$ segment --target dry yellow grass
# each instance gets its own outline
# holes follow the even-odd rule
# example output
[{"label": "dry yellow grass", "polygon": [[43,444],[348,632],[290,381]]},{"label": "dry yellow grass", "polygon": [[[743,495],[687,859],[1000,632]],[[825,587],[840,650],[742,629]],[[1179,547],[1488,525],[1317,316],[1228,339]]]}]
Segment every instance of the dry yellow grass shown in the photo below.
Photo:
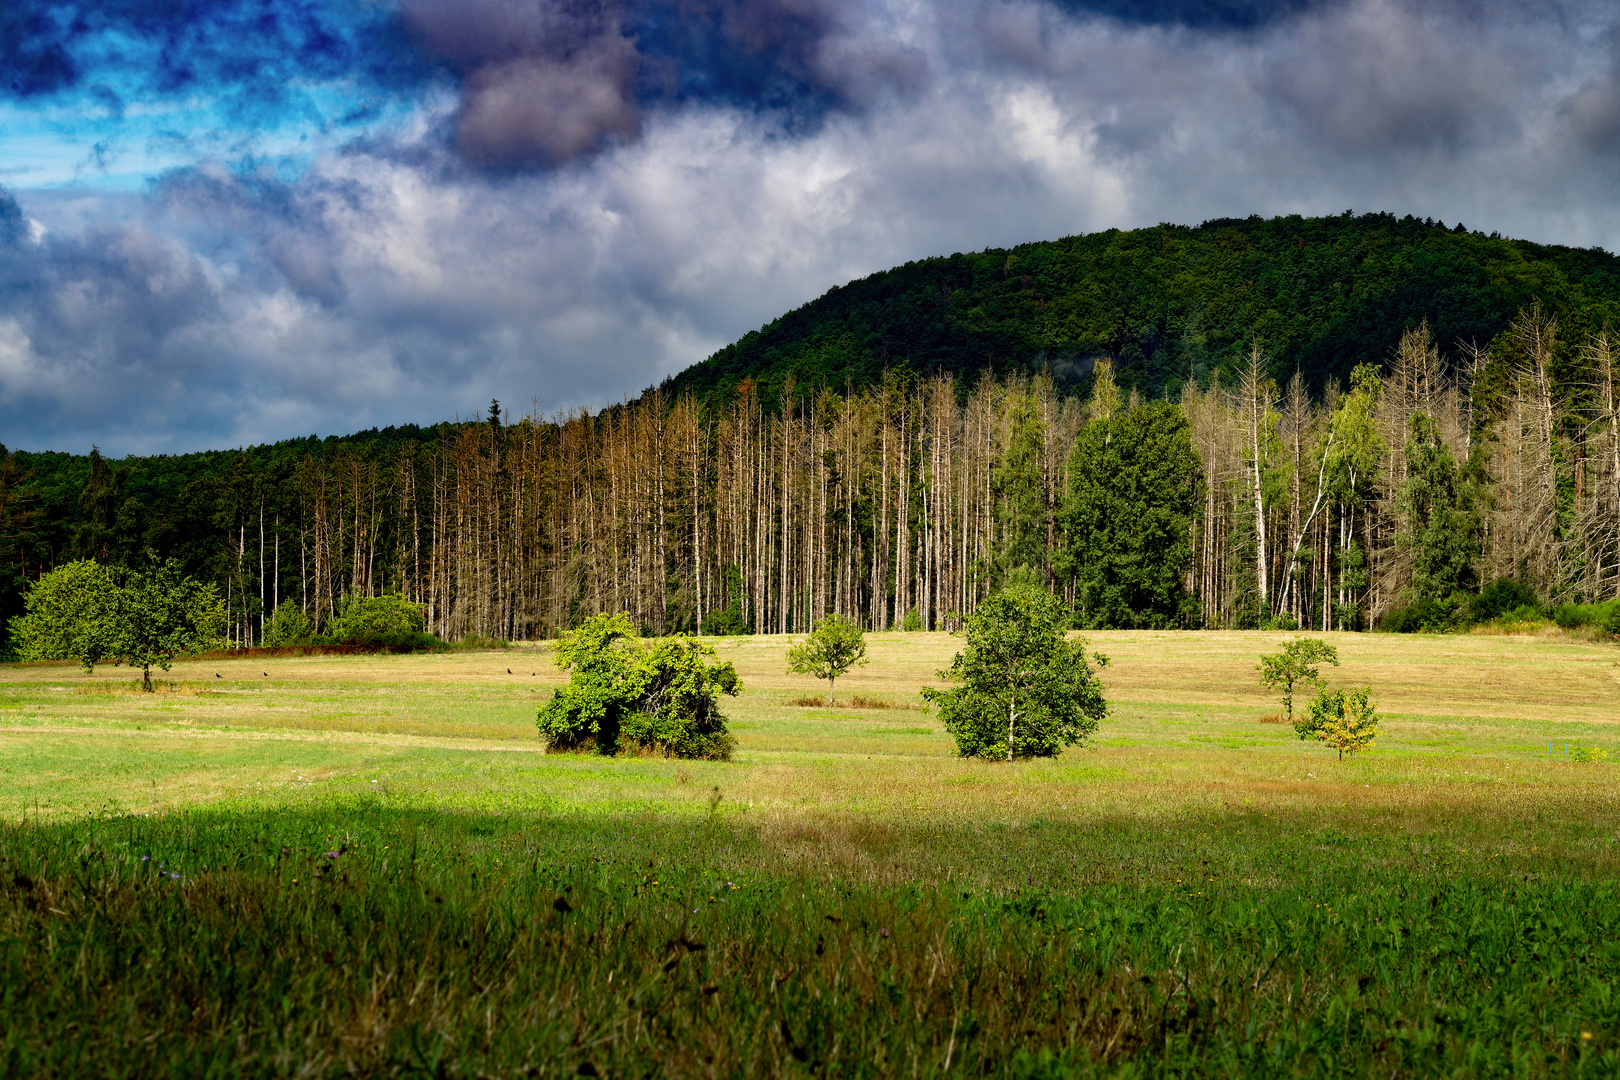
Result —
[{"label": "dry yellow grass", "polygon": [[[534,710],[562,677],[544,646],[483,653],[180,663],[168,677],[182,692],[147,696],[122,692],[133,684],[129,670],[104,668],[89,676],[67,665],[13,665],[0,670],[0,812],[76,812],[108,805],[150,810],[229,798],[272,801],[319,791],[366,791],[374,779],[399,795],[448,806],[488,804],[656,808],[698,812],[712,790],[791,831],[810,817],[854,829],[862,821],[898,824],[1128,818],[1146,823],[1233,807],[1289,813],[1326,808],[1403,818],[1517,817],[1527,807],[1613,806],[1620,791],[1614,765],[1564,763],[1564,744],[1606,746],[1620,734],[1620,648],[1565,639],[1459,636],[1328,635],[1343,659],[1330,682],[1373,686],[1386,723],[1375,751],[1346,764],[1273,722],[1277,700],[1255,683],[1254,664],[1286,634],[1113,632],[1091,635],[1091,644],[1112,660],[1103,675],[1113,713],[1093,744],[1051,761],[1006,765],[958,760],[933,716],[922,711],[803,707],[791,702],[824,691],[825,684],[785,673],[784,653],[795,637],[721,639],[718,653],[736,664],[748,689],[727,707],[740,743],[736,762],[719,764],[539,755]],[[839,681],[839,695],[913,704],[960,644],[949,634],[869,634],[871,663]]]}]

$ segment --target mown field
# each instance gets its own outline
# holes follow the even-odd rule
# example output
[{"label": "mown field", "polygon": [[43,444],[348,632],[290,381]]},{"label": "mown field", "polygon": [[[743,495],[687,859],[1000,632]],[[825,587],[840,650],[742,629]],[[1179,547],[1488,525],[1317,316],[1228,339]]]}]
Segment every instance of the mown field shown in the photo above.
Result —
[{"label": "mown field", "polygon": [[541,754],[532,714],[560,676],[543,648],[435,656],[210,661],[177,665],[160,695],[136,695],[127,669],[0,668],[0,1075],[866,1076],[1307,1075],[1613,1075],[1620,1071],[1619,767],[1592,752],[1620,753],[1620,647],[1549,637],[1330,635],[1344,661],[1330,681],[1373,685],[1386,720],[1375,751],[1345,763],[1269,719],[1278,704],[1254,683],[1253,665],[1279,634],[1096,633],[1113,714],[1091,747],[1019,765],[961,761],[915,694],[957,647],[949,635],[872,635],[872,663],[839,685],[839,708],[790,704],[825,687],[783,672],[784,637],[723,641],[748,689],[728,706],[740,751],[728,764]]}]

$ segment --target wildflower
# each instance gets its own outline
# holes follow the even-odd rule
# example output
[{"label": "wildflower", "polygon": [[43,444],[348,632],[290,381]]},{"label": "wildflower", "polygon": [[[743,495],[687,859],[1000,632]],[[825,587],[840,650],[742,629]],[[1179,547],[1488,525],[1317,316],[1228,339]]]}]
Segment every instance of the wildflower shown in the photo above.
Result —
[{"label": "wildflower", "polygon": [[890,935],[888,928],[880,928],[879,932],[879,936],[887,939]]},{"label": "wildflower", "polygon": [[1581,1037],[1583,1041],[1589,1041],[1594,1037],[1591,1031],[1581,1031]]},{"label": "wildflower", "polygon": [[141,861],[147,861],[149,860],[149,856],[145,855],[141,856]]}]

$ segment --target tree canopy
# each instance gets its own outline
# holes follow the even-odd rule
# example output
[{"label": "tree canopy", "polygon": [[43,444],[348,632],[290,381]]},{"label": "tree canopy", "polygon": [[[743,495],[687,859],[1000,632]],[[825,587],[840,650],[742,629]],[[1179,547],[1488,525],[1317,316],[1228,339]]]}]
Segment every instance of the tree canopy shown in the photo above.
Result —
[{"label": "tree canopy", "polygon": [[1058,517],[1063,532],[1055,562],[1061,577],[1074,582],[1077,616],[1083,625],[1096,628],[1165,628],[1191,624],[1197,606],[1186,592],[1185,577],[1192,555],[1189,537],[1202,470],[1192,445],[1186,413],[1170,403],[1154,402],[1089,421],[1081,430],[1070,459],[1068,491]]},{"label": "tree canopy", "polygon": [[829,682],[828,707],[835,705],[835,680],[854,666],[866,664],[866,646],[862,630],[854,621],[837,613],[832,613],[818,623],[806,641],[790,648],[787,655],[788,671],[795,674],[806,674]]},{"label": "tree canopy", "polygon": [[[1001,759],[1054,756],[1065,746],[1080,745],[1108,714],[1100,680],[1088,662],[1084,640],[1066,638],[1067,613],[1053,595],[1031,582],[1017,581],[992,595],[965,621],[965,647],[938,676],[956,684],[949,690],[924,689],[924,697],[938,707],[941,721],[954,738],[961,756]],[[1095,656],[1099,667],[1107,665],[1105,656]]]},{"label": "tree canopy", "polygon": [[682,635],[643,643],[633,622],[623,614],[595,616],[560,639],[555,660],[571,677],[538,712],[537,725],[549,748],[614,754],[627,747],[681,758],[729,759],[736,743],[719,708],[719,696],[739,693],[742,685],[731,663],[708,663],[717,654],[708,644]]}]

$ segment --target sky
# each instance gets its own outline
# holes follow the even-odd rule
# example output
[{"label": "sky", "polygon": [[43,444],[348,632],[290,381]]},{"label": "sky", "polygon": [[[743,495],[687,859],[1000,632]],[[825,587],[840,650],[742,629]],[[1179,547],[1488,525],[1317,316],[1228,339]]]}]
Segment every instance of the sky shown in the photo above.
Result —
[{"label": "sky", "polygon": [[838,284],[909,260],[1100,230],[1235,216],[1386,210],[1552,243],[1620,248],[1620,4],[1476,0],[162,0],[7,0],[0,8],[0,442],[14,449],[163,454],[477,416],[496,397],[515,415],[551,415],[626,399]]}]

